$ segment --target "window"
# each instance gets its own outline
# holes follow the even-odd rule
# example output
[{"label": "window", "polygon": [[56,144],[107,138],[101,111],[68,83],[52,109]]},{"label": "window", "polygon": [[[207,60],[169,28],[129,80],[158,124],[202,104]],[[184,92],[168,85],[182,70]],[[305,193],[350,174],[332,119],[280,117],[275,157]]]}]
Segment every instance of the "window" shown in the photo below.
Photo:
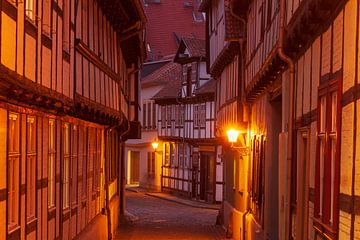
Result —
[{"label": "window", "polygon": [[151,119],[152,121],[151,114],[151,108],[152,110],[151,105],[153,103],[149,102],[147,104],[148,111],[146,112],[148,113],[147,120],[148,125],[147,123],[147,125],[149,130],[152,128]]},{"label": "window", "polygon": [[43,0],[42,3],[43,3],[43,7],[42,12],[43,10],[42,17],[42,30],[46,35],[50,36],[51,29],[51,25],[50,16],[51,11],[50,9],[51,5],[50,1],[52,0]]},{"label": "window", "polygon": [[179,145],[178,143],[178,150],[179,162],[179,166],[182,167],[184,166],[184,145],[180,143]]},{"label": "window", "polygon": [[165,165],[169,165],[170,159],[170,143],[165,143]]},{"label": "window", "polygon": [[184,106],[182,105],[176,105],[175,108],[175,123],[177,127],[183,127],[184,121]]},{"label": "window", "polygon": [[27,17],[33,21],[35,21],[36,10],[35,8],[36,4],[35,6],[35,0],[25,0],[26,5],[25,8],[25,12]]},{"label": "window", "polygon": [[63,203],[62,205],[63,209],[67,209],[69,206],[69,187],[70,181],[69,183],[70,173],[70,165],[69,167],[70,161],[70,125],[69,123],[65,123],[63,127],[63,177],[62,175],[63,181]]},{"label": "window", "polygon": [[48,129],[48,207],[54,207],[55,205],[55,158],[56,154],[55,141],[55,122],[54,118],[49,120]]},{"label": "window", "polygon": [[[326,225],[335,232],[337,225],[337,203],[339,180],[339,144],[338,133],[339,125],[338,121],[339,115],[339,106],[337,80],[334,80],[319,87],[319,98],[318,107],[319,111],[318,115],[317,158],[315,184],[315,223],[320,222]],[[321,234],[331,235],[331,232],[324,228]]]},{"label": "window", "polygon": [[150,175],[154,175],[155,173],[155,152],[148,152],[147,159],[147,166],[148,174]]},{"label": "window", "polygon": [[164,128],[166,127],[166,106],[161,106],[161,127]]},{"label": "window", "polygon": [[168,144],[170,145],[170,165],[174,165],[175,161],[175,144],[172,143]]},{"label": "window", "polygon": [[8,135],[8,179],[8,202],[7,200],[8,205],[7,209],[8,225],[8,230],[12,230],[19,225],[19,184],[20,177],[19,173],[20,151],[20,115],[13,113],[9,113],[8,122],[9,120]]},{"label": "window", "polygon": [[36,121],[35,117],[27,116],[26,143],[27,141],[26,148],[26,164],[27,172],[26,193],[27,209],[26,207],[27,213],[27,221],[34,219],[36,214],[36,157],[37,154],[36,149]]},{"label": "window", "polygon": [[206,104],[201,104],[199,105],[195,105],[194,108],[194,127],[199,127],[204,128],[206,125]]},{"label": "window", "polygon": [[[70,48],[70,0],[64,0],[63,3],[63,42],[63,49],[67,52],[69,52]],[[84,26],[86,26],[85,24]]]},{"label": "window", "polygon": [[172,117],[172,107],[173,106],[169,105],[167,107],[167,117],[166,115],[167,125],[169,127],[171,127]]},{"label": "window", "polygon": [[94,180],[93,185],[94,189],[92,190],[97,191],[98,191],[100,186],[100,172],[101,148],[101,130],[99,129],[94,129],[93,149],[93,158]]},{"label": "window", "polygon": [[76,205],[77,201],[77,185],[78,179],[77,175],[78,153],[78,127],[75,125],[73,125],[72,130],[72,143],[71,141],[72,147],[72,151],[71,166],[72,164],[71,171],[71,194],[72,204],[75,205]]},{"label": "window", "polygon": [[147,108],[146,107],[146,103],[144,103],[143,106],[143,128],[146,129],[147,129],[146,118],[147,120],[146,116],[146,112]]},{"label": "window", "polygon": [[83,199],[87,197],[87,179],[88,153],[88,129],[87,127],[83,127],[83,140],[82,138],[83,144],[83,149],[82,168],[82,195]]},{"label": "window", "polygon": [[156,123],[157,125],[156,120],[156,105],[154,101],[152,104],[152,121],[153,129],[156,129]]},{"label": "window", "polygon": [[252,210],[258,222],[261,223],[263,222],[263,205],[262,207],[263,200],[264,178],[264,174],[265,152],[265,140],[264,136],[254,136],[252,143],[252,171],[251,176],[252,174],[252,180],[251,182],[252,186],[250,187],[251,191],[250,192],[252,200]]}]

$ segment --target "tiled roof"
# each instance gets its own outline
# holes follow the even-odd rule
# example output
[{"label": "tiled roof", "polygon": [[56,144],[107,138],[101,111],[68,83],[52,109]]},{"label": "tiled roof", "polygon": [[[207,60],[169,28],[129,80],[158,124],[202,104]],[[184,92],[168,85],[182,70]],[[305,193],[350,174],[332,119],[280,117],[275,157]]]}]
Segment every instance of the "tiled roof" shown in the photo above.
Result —
[{"label": "tiled roof", "polygon": [[170,62],[172,61],[170,60],[165,60],[163,61],[156,61],[152,62],[144,63],[141,69],[141,78],[143,79],[152,73]]},{"label": "tiled roof", "polygon": [[206,94],[211,94],[215,93],[216,87],[216,81],[213,79],[211,79],[198,89],[196,90],[195,95]]},{"label": "tiled roof", "polygon": [[231,14],[231,0],[224,0],[224,5],[225,25],[225,40],[229,41],[230,40],[236,40],[244,36],[245,31],[244,27],[245,27],[243,22],[242,22]]},{"label": "tiled roof", "polygon": [[170,62],[165,65],[159,68],[144,78],[141,79],[141,86],[143,87],[147,87],[165,84],[173,79],[179,77],[177,76],[181,76],[182,70],[181,65],[180,65],[176,63]]},{"label": "tiled roof", "polygon": [[205,58],[206,56],[206,47],[205,40],[201,39],[184,37],[183,39],[182,39],[187,48],[190,53],[191,56],[194,57],[201,57]]},{"label": "tiled roof", "polygon": [[171,71],[167,72],[166,76],[167,80],[167,84],[152,98],[154,99],[173,99],[179,97],[181,93],[181,87],[182,89],[181,83],[182,69],[180,64],[177,64],[173,63],[175,64],[174,68],[171,69]]},{"label": "tiled roof", "polygon": [[[205,38],[205,21],[196,22],[193,15],[194,11],[194,6],[184,6],[185,0],[161,0],[160,3],[150,3],[144,6],[148,21],[146,25],[146,40],[150,47],[152,54],[148,53],[148,58],[151,58],[151,54],[155,55],[153,60],[158,60],[157,55],[165,56],[175,54],[178,48],[179,38],[193,36],[197,38]],[[188,0],[188,2],[192,3],[192,1]]]}]

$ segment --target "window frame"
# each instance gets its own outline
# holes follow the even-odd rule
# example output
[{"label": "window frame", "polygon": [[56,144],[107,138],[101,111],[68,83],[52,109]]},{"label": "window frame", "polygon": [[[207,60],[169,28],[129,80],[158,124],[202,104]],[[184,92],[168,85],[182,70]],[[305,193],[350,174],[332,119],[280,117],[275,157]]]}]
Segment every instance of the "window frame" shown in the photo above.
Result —
[{"label": "window frame", "polygon": [[[70,208],[70,163],[71,155],[71,124],[69,123],[63,123],[63,139],[62,154],[63,152],[62,159],[62,210],[66,210]],[[66,168],[67,172],[66,174],[65,170]],[[66,143],[66,139],[67,137],[67,141]]]},{"label": "window frame", "polygon": [[[54,119],[49,119],[48,122],[48,141],[49,139],[48,146],[48,208],[52,208],[55,207],[55,189],[56,183],[55,185],[56,171],[56,120]],[[51,128],[53,128],[53,132],[51,135]]]},{"label": "window frame", "polygon": [[[339,210],[338,201],[340,178],[340,137],[339,137],[341,125],[341,93],[342,76],[323,83],[319,86],[318,93],[318,114],[316,144],[315,184],[314,222],[313,226],[315,230],[315,235],[323,237],[326,235],[332,239],[336,239],[338,230],[338,226]],[[323,136],[325,143],[324,150],[324,165],[323,169],[324,173],[324,182],[322,186],[320,182],[321,165],[320,167],[321,158],[319,138],[322,137],[319,133],[321,129],[322,116],[326,118]],[[332,165],[330,148],[331,140],[335,136],[336,140],[334,162],[333,188],[331,188],[331,181],[332,176],[331,167],[325,165],[325,163],[330,161],[330,165]],[[337,93],[336,106],[336,114],[332,116],[333,110],[332,100],[331,98],[333,93]],[[325,97],[326,101],[326,110],[325,115],[322,115],[321,107],[321,99]],[[331,117],[336,116],[336,129],[332,128],[333,122]],[[321,196],[326,201],[321,203]],[[331,219],[334,221],[330,224]],[[320,207],[325,204],[326,206]],[[331,195],[333,195],[332,200]]]},{"label": "window frame", "polygon": [[37,13],[37,0],[25,0],[25,18],[29,20],[33,23],[36,23]]},{"label": "window frame", "polygon": [[255,218],[260,225],[264,227],[264,198],[265,182],[264,165],[265,161],[266,139],[264,135],[254,135],[252,139],[251,148],[251,159],[252,157],[251,166],[251,172],[250,191],[251,203],[252,201],[251,207],[254,214]]},{"label": "window frame", "polygon": [[[21,175],[20,167],[21,161],[21,130],[22,132],[21,123],[21,114],[12,112],[8,112],[8,119],[7,117],[8,124],[7,139],[8,137],[7,152],[7,178],[10,181],[7,181],[7,217],[7,233],[11,232],[15,229],[20,226],[20,197]],[[9,167],[11,158],[14,158],[13,162],[14,170],[15,168],[14,175],[17,171],[17,176],[13,177],[10,177],[11,172]],[[9,190],[11,185],[15,186],[14,187],[14,197],[9,196],[10,194]],[[12,142],[11,121],[14,121],[13,130],[14,138]],[[11,179],[17,179],[17,183],[16,181],[12,184],[10,180]],[[17,139],[15,138],[17,135]]]},{"label": "window frame", "polygon": [[32,116],[28,115],[26,118],[26,181],[26,221],[29,222],[33,220],[37,217],[36,205],[37,203],[36,199],[37,193],[36,195],[37,189],[37,148],[37,120],[36,116]]}]

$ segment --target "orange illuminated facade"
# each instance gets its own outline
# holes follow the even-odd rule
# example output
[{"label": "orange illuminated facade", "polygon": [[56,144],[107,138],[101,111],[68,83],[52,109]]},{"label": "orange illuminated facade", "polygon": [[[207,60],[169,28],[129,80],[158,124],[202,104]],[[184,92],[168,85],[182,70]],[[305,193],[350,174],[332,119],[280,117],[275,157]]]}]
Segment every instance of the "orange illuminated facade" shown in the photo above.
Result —
[{"label": "orange illuminated facade", "polygon": [[139,137],[138,108],[138,70],[144,57],[143,26],[146,20],[140,1],[123,1],[114,8],[114,1],[71,1],[27,0],[23,1],[3,0],[0,5],[0,61],[0,173],[0,239],[75,239],[95,217],[103,212],[108,213],[109,233],[114,233],[117,227],[118,217],[123,211],[123,184],[122,179],[123,143],[126,139]]}]

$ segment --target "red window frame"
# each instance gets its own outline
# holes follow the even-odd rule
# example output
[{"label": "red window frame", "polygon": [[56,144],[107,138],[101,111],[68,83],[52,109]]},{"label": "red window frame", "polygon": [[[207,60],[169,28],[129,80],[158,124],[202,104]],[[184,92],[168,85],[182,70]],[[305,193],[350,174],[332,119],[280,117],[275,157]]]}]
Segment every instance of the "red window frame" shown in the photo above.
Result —
[{"label": "red window frame", "polygon": [[[320,85],[318,92],[318,112],[316,148],[315,179],[315,197],[314,220],[315,233],[321,237],[331,237],[331,239],[336,239],[338,228],[338,217],[339,213],[338,204],[339,187],[340,161],[340,137],[339,137],[341,122],[341,109],[342,77],[338,77]],[[322,187],[323,193],[322,211],[320,214],[320,203],[321,199],[320,190],[321,189],[320,180],[321,169],[320,162],[320,139],[319,135],[321,120],[321,99],[326,96],[326,111],[325,115],[326,117],[325,128],[324,165],[323,169],[324,173],[323,188]],[[333,208],[333,215],[331,216],[331,157],[331,140],[329,135],[332,131],[332,94],[337,92],[336,115],[336,144],[334,166],[334,174],[333,197],[332,202]],[[330,221],[331,217],[333,221],[331,225]]]}]

